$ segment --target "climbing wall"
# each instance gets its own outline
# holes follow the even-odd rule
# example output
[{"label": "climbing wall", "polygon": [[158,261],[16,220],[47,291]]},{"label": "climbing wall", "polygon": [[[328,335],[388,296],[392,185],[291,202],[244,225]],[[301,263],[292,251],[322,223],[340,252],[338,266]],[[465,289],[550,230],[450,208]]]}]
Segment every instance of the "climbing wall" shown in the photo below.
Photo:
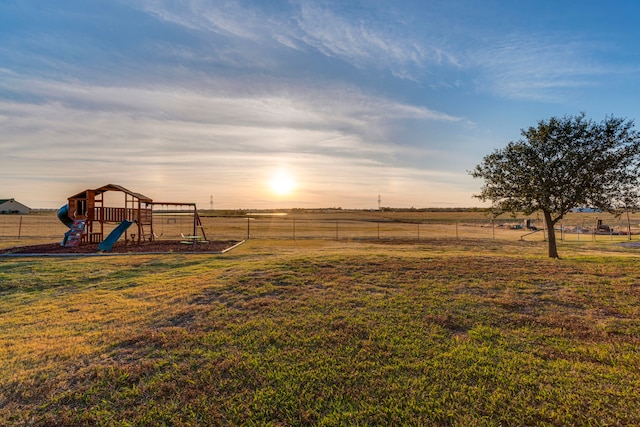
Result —
[{"label": "climbing wall", "polygon": [[85,228],[86,222],[85,220],[75,220],[72,225],[70,229],[67,233],[64,243],[64,246],[69,247],[74,247],[79,245],[81,238]]}]

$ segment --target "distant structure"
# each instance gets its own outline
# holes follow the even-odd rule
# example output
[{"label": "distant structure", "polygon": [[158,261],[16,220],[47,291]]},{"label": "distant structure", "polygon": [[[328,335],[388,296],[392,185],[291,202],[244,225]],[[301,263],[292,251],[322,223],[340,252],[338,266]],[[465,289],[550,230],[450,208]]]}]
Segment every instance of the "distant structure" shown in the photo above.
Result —
[{"label": "distant structure", "polygon": [[[73,246],[83,243],[100,243],[107,242],[106,246],[110,250],[112,244],[124,235],[125,242],[129,241],[139,244],[143,241],[153,241],[157,237],[153,222],[154,210],[159,214],[180,214],[192,216],[190,235],[195,236],[199,233],[205,241],[206,239],[200,218],[195,203],[171,202],[155,202],[150,198],[139,193],[133,192],[119,185],[108,184],[98,188],[89,189],[69,197],[67,203],[60,208],[57,213],[58,217],[70,230],[63,241],[63,246]],[[120,194],[120,201],[114,204],[105,197],[107,193]],[[125,233],[130,226],[135,232]],[[110,231],[112,227],[116,228]]]},{"label": "distant structure", "polygon": [[595,209],[590,207],[577,207],[572,209],[571,208],[571,212],[578,213],[594,213],[603,212],[599,209]]},{"label": "distant structure", "polygon": [[25,205],[18,202],[13,198],[8,199],[0,199],[0,214],[29,214],[31,211],[31,209]]}]

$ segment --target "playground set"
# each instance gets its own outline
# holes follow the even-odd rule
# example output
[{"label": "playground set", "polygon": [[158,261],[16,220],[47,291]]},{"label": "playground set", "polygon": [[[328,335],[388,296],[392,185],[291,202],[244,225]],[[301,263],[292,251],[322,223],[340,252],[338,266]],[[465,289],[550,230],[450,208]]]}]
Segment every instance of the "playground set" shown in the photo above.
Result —
[{"label": "playground set", "polygon": [[[95,189],[89,189],[68,198],[68,203],[60,208],[57,213],[58,218],[69,228],[62,241],[61,246],[73,247],[86,243],[98,243],[98,251],[109,251],[118,240],[124,235],[125,244],[140,244],[145,241],[153,241],[161,236],[154,227],[154,215],[187,215],[191,217],[189,235],[180,234],[184,244],[207,243],[205,232],[195,203],[167,202],[155,202],[150,198],[142,194],[133,192],[119,185],[109,184]],[[114,197],[105,197],[113,192],[121,194],[120,202],[113,206],[108,205]],[[132,232],[126,232],[133,226]]]}]

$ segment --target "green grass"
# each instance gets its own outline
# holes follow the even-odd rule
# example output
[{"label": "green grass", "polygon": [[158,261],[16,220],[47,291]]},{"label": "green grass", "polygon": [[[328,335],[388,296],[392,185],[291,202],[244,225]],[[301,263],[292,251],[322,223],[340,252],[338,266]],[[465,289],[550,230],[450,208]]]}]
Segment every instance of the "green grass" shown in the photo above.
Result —
[{"label": "green grass", "polygon": [[566,245],[563,260],[548,260],[544,242],[439,241],[388,245],[321,241],[251,241],[224,256],[137,256],[76,259],[0,259],[0,424],[35,425],[636,425],[640,423],[640,279],[635,249],[603,244]]}]

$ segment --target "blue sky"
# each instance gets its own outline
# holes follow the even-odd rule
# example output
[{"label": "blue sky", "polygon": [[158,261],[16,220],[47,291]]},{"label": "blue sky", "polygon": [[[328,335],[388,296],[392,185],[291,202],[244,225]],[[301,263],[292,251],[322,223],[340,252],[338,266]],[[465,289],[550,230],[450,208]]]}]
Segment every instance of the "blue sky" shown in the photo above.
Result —
[{"label": "blue sky", "polygon": [[379,194],[385,207],[451,207],[480,205],[472,196],[482,185],[467,174],[488,153],[520,137],[520,130],[552,116],[585,113],[597,122],[609,114],[638,121],[638,96],[640,92],[639,3],[634,1],[395,1],[281,0],[267,1],[163,0],[3,0],[0,4],[0,198],[13,197],[33,208],[61,206],[71,194],[109,183],[119,184],[156,200],[194,202],[207,209],[212,196],[214,208],[377,207]]}]

